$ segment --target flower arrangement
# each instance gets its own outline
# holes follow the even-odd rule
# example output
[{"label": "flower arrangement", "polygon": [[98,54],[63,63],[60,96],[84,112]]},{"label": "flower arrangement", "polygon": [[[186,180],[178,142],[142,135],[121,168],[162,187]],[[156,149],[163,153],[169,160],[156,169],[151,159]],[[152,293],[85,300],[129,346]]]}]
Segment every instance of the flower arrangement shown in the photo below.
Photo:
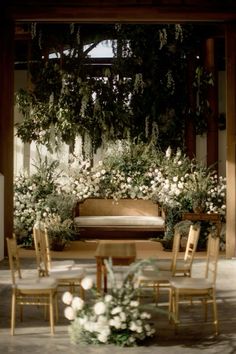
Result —
[{"label": "flower arrangement", "polygon": [[66,245],[70,241],[74,238],[75,232],[73,221],[72,219],[68,219],[62,220],[61,216],[57,214],[50,214],[44,219],[45,227],[47,228],[49,239],[50,244],[50,248],[53,250],[63,250]]},{"label": "flower arrangement", "polygon": [[121,198],[142,199],[150,199],[162,206],[166,213],[166,238],[173,238],[173,227],[181,218],[183,212],[192,212],[196,201],[204,202],[204,212],[220,213],[223,222],[226,214],[226,179],[216,174],[212,168],[207,168],[196,160],[191,160],[178,149],[173,153],[169,147],[165,153],[154,148],[152,144],[146,145],[142,142],[118,140],[114,143],[108,145],[104,153],[103,159],[93,166],[90,160],[84,160],[74,157],[71,161],[66,171],[58,171],[54,165],[43,166],[44,168],[38,168],[37,173],[29,177],[24,175],[17,177],[15,181],[15,192],[14,197],[15,207],[14,214],[15,228],[32,240],[32,226],[39,211],[43,219],[50,214],[59,214],[62,219],[73,219],[72,211],[75,204],[88,198],[111,198],[118,202]]},{"label": "flower arrangement", "polygon": [[[153,336],[155,332],[153,326],[149,322],[152,315],[140,309],[140,305],[137,299],[137,289],[134,282],[134,274],[140,266],[140,262],[138,262],[131,267],[121,283],[118,282],[114,274],[111,264],[107,261],[106,265],[111,278],[111,292],[96,298],[94,302],[90,303],[85,303],[80,297],[74,296],[68,292],[64,293],[62,299],[67,306],[64,311],[65,317],[71,321],[69,329],[71,340],[75,343],[98,344],[113,344],[123,346],[133,346],[139,344],[147,338]],[[87,290],[93,288],[93,282],[91,278],[85,277],[81,283],[82,287]]]}]

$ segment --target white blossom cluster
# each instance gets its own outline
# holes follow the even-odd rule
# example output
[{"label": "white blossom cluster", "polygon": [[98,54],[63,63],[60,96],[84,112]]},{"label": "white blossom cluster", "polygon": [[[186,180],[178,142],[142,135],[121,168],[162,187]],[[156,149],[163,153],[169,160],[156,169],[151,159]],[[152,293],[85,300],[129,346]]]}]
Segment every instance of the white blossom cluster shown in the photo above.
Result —
[{"label": "white blossom cluster", "polygon": [[[68,292],[64,293],[62,299],[66,306],[64,312],[65,316],[71,323],[69,329],[70,334],[73,342],[84,342],[90,344],[106,344],[111,343],[122,346],[131,346],[136,345],[145,339],[154,335],[155,331],[153,327],[149,322],[151,315],[145,311],[141,311],[139,302],[137,299],[136,289],[132,281],[127,278],[123,283],[118,285],[114,280],[112,285],[111,292],[97,299],[91,304],[87,303],[79,297],[75,296]],[[90,277],[85,277],[81,284],[83,288],[87,290],[93,288],[93,283]]]},{"label": "white blossom cluster", "polygon": [[174,154],[169,147],[164,155],[160,152],[153,156],[146,151],[144,146],[130,148],[129,144],[122,144],[119,140],[117,144],[109,148],[106,157],[95,166],[91,166],[91,161],[75,159],[69,164],[67,171],[61,171],[53,174],[52,178],[48,179],[38,178],[33,178],[23,175],[15,179],[14,202],[14,217],[15,229],[20,229],[22,234],[32,234],[32,227],[38,213],[44,218],[49,217],[54,211],[49,209],[46,200],[47,193],[65,194],[77,202],[90,198],[111,198],[117,201],[124,198],[152,200],[162,206],[165,210],[170,211],[176,208],[181,212],[193,210],[193,204],[199,199],[204,199],[206,208],[205,212],[221,213],[223,222],[226,214],[226,179],[213,173],[195,160],[190,160],[178,149]]}]

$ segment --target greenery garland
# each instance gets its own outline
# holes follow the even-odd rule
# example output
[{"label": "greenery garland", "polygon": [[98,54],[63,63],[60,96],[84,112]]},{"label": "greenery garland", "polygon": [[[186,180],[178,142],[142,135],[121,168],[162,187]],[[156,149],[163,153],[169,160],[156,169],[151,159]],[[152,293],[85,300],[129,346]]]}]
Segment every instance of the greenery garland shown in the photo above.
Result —
[{"label": "greenery garland", "polygon": [[[34,25],[34,35],[33,42],[38,41],[42,52],[50,46],[55,47],[55,51],[60,53],[61,58],[31,63],[30,68],[30,73],[32,80],[32,90],[19,90],[16,95],[16,102],[23,115],[23,121],[17,124],[17,135],[25,142],[35,141],[46,146],[51,150],[57,148],[62,140],[73,148],[76,136],[90,135],[93,152],[105,141],[137,136],[145,142],[150,141],[155,134],[160,147],[163,151],[170,145],[174,147],[183,147],[186,112],[189,112],[188,101],[186,64],[189,52],[194,51],[193,46],[199,38],[190,26],[175,25],[110,25],[110,35],[113,39],[115,57],[111,66],[107,67],[99,73],[91,72],[92,68],[89,57],[89,52],[102,38],[91,38],[86,35],[82,25],[76,29],[76,25],[70,26],[62,37],[62,43],[58,43],[54,33],[53,44],[46,43],[46,38],[51,36],[48,27],[42,28],[38,36]],[[195,84],[195,90],[200,91],[203,96],[199,102],[196,114],[198,122],[206,120],[206,110],[205,89],[212,83],[209,77],[204,76],[204,71],[197,70]],[[84,51],[83,44],[89,41],[95,43]],[[62,53],[61,46],[67,47],[69,54]],[[201,132],[205,129],[204,124],[200,124]],[[104,39],[108,36],[105,32]]]}]

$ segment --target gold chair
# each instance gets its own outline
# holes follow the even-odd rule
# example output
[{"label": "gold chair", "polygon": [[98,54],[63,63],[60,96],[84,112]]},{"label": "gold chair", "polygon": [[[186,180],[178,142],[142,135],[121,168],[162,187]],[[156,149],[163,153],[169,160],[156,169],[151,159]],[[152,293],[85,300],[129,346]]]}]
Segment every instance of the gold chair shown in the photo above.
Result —
[{"label": "gold chair", "polygon": [[170,309],[175,326],[175,330],[177,331],[177,327],[179,323],[179,304],[181,298],[190,298],[191,302],[193,298],[197,297],[203,302],[205,310],[205,320],[207,320],[207,307],[208,303],[212,303],[213,309],[213,321],[215,328],[215,333],[218,334],[218,325],[217,310],[215,290],[215,286],[217,271],[217,264],[219,252],[219,237],[214,236],[210,233],[208,239],[207,255],[205,277],[203,278],[179,278],[177,277],[170,280],[171,291],[170,292]]},{"label": "gold chair", "polygon": [[17,242],[15,237],[11,238],[7,238],[7,246],[8,250],[9,262],[12,278],[12,294],[11,317],[11,333],[13,336],[15,331],[16,313],[16,305],[20,305],[21,313],[22,317],[22,306],[25,305],[47,306],[49,309],[49,317],[51,334],[54,334],[54,305],[56,308],[57,281],[52,278],[28,277],[22,278],[19,259]]},{"label": "gold chair", "polygon": [[183,276],[187,277],[191,276],[191,273],[193,261],[196,250],[200,232],[200,224],[196,224],[190,226],[187,242],[185,253],[183,260],[178,259],[179,250],[180,246],[180,240],[181,236],[179,230],[175,228],[172,251],[172,257],[171,261],[167,263],[163,262],[156,262],[155,266],[147,267],[138,275],[137,279],[139,287],[153,287],[156,295],[155,298],[157,304],[159,297],[160,288],[165,288],[169,289],[170,286],[169,279],[173,277],[179,276]]},{"label": "gold chair", "polygon": [[[165,262],[157,261],[157,266],[160,271],[168,271],[172,272],[172,276],[176,276],[180,275],[187,276],[191,276],[192,265],[198,242],[200,233],[200,225],[201,224],[197,223],[190,226],[187,241],[185,252],[183,259],[178,258],[179,254],[180,242],[181,235],[179,233],[178,229],[175,229],[174,241],[173,242],[172,258],[170,262]],[[175,238],[177,238],[176,244],[175,242]]]},{"label": "gold chair", "polygon": [[51,257],[50,250],[46,248],[46,245],[42,246],[43,239],[41,233],[43,233],[45,228],[44,224],[42,222],[38,222],[34,224],[33,230],[34,242],[36,254],[37,263],[40,267],[41,272],[45,271],[44,266],[45,263],[47,263],[48,270],[64,270],[72,268],[75,264],[74,260],[66,260],[52,261]]},{"label": "gold chair", "polygon": [[50,252],[50,248],[48,236],[46,227],[43,231],[42,224],[40,228],[36,230],[38,231],[33,233],[36,253],[36,259],[39,275],[48,277],[50,276],[56,279],[58,283],[58,287],[69,287],[69,289],[73,294],[75,291],[75,287],[79,286],[80,292],[80,296],[84,299],[84,292],[81,286],[81,281],[84,277],[86,275],[86,271],[83,267],[74,265],[69,267],[63,267],[63,262],[61,266],[52,267]]}]

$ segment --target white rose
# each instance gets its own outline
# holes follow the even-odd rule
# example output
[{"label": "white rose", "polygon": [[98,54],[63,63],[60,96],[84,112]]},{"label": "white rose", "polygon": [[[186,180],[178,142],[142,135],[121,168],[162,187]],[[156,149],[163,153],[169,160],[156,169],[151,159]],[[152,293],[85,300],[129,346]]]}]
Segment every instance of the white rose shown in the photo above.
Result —
[{"label": "white rose", "polygon": [[120,318],[122,322],[125,322],[126,320],[126,314],[123,312],[120,313]]},{"label": "white rose", "polygon": [[99,302],[97,302],[94,306],[94,311],[96,315],[100,315],[105,313],[106,309],[106,308],[105,304],[101,301]]},{"label": "white rose", "polygon": [[93,279],[89,277],[84,277],[81,282],[81,285],[83,289],[87,290],[92,288],[93,284]]},{"label": "white rose", "polygon": [[66,292],[62,295],[62,299],[63,303],[67,304],[65,305],[70,305],[73,299],[73,295],[68,291]]},{"label": "white rose", "polygon": [[113,315],[121,312],[122,310],[123,309],[119,306],[117,306],[111,310],[111,314]]},{"label": "white rose", "polygon": [[72,301],[72,305],[71,303],[72,308],[76,311],[80,311],[83,308],[84,304],[84,300],[83,300],[79,297],[74,297]]},{"label": "white rose", "polygon": [[71,308],[73,307],[67,306],[64,310],[64,315],[67,319],[71,321],[75,319],[75,314],[73,309]]},{"label": "white rose", "polygon": [[102,343],[106,343],[108,339],[108,335],[105,333],[99,333],[97,337],[100,342]]},{"label": "white rose", "polygon": [[106,297],[104,298],[105,302],[110,302],[112,299],[112,295],[108,294],[104,296]]}]

